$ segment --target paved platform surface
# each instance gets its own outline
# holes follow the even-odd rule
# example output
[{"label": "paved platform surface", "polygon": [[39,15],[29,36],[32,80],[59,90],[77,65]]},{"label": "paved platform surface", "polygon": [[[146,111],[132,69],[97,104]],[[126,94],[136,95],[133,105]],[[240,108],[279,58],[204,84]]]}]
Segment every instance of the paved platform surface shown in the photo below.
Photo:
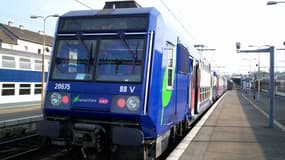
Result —
[{"label": "paved platform surface", "polygon": [[27,103],[23,103],[5,104],[1,104],[0,107],[0,122],[8,120],[21,119],[21,118],[30,117],[41,115],[42,115],[42,110],[39,102],[31,102]]},{"label": "paved platform surface", "polygon": [[187,146],[186,150],[176,159],[183,160],[285,160],[285,132],[276,126],[273,128],[268,128],[268,119],[255,108],[253,106],[250,102],[241,95],[239,91],[228,91],[212,113],[195,136]]},{"label": "paved platform surface", "polygon": [[[260,92],[260,94],[259,95],[257,91],[253,92],[253,90],[249,90],[251,91],[243,91],[243,95],[248,98],[252,102],[256,105],[266,113],[268,114],[269,112],[269,97],[268,93],[264,92]],[[279,123],[284,126],[284,131],[285,129],[285,96],[274,96],[274,111],[275,109],[274,119]]]}]

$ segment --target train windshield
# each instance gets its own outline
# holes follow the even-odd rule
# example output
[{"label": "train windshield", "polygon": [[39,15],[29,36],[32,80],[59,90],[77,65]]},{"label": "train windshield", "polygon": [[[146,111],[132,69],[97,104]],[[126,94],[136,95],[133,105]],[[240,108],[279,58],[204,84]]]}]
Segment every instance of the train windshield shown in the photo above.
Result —
[{"label": "train windshield", "polygon": [[88,39],[77,38],[73,39],[62,39],[58,40],[57,47],[55,51],[54,58],[53,66],[51,69],[51,79],[56,80],[70,80],[87,81],[122,82],[141,82],[142,78],[143,64],[145,45],[145,37],[127,37],[117,36],[112,38]]}]

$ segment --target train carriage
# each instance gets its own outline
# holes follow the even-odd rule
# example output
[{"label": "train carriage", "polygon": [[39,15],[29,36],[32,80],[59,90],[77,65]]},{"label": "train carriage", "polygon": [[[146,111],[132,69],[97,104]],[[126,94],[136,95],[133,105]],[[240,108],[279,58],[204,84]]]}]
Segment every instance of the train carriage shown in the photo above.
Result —
[{"label": "train carriage", "polygon": [[277,79],[275,84],[276,86],[275,91],[276,89],[276,95],[283,96],[285,96],[285,75],[284,73],[282,74],[278,76],[277,76],[276,80]]},{"label": "train carriage", "polygon": [[226,78],[220,75],[218,75],[217,80],[217,96],[219,97],[223,95],[223,94],[227,89],[227,82]]},{"label": "train carriage", "polygon": [[[196,94],[198,98],[193,100],[197,101],[196,109],[195,114],[199,114],[213,103],[211,93],[212,93],[212,89],[211,84],[212,86],[211,77],[211,72],[210,63],[209,65],[206,61],[202,61],[200,60],[198,64],[196,69],[197,71],[197,83],[196,81],[197,86],[197,90]],[[194,71],[195,73],[195,70]]]},{"label": "train carriage", "polygon": [[[283,73],[278,74],[280,75],[275,76],[274,85],[274,94],[280,96],[285,96],[285,74]],[[259,80],[260,82],[260,91],[264,92],[268,92],[270,89],[270,84],[269,77],[264,77],[266,78],[263,78]],[[256,80],[254,86],[255,84],[255,88],[257,91],[259,87],[258,86],[258,80]]]},{"label": "train carriage", "polygon": [[218,81],[217,76],[218,76],[216,72],[214,71],[211,72],[211,77],[212,91],[212,98],[214,102],[218,97],[217,92],[217,87],[218,83],[217,79]]},{"label": "train carriage", "polygon": [[[110,152],[110,157],[114,159],[154,159],[165,151],[169,143],[173,142],[176,136],[182,135],[188,128],[195,114],[198,114],[210,104],[210,67],[196,58],[196,51],[190,44],[184,43],[182,36],[170,27],[155,8],[125,8],[123,9],[110,9],[68,12],[59,18],[46,93],[44,108],[44,120],[39,123],[39,132],[41,136],[50,138],[52,143],[68,146],[80,146],[83,154],[87,157],[89,153]],[[129,154],[121,154],[127,152]]]}]

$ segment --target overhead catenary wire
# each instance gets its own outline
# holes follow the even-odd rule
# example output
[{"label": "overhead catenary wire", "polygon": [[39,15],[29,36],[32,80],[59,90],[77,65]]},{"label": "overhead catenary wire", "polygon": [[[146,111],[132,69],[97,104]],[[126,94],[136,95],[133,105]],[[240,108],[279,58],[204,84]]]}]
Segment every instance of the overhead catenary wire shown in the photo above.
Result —
[{"label": "overhead catenary wire", "polygon": [[85,7],[89,8],[91,10],[95,9],[86,4],[78,0],[75,0],[76,2],[84,6]]},{"label": "overhead catenary wire", "polygon": [[187,28],[179,19],[172,11],[163,1],[164,0],[159,0],[167,10],[174,18],[181,26],[189,35],[193,36],[189,30]]}]

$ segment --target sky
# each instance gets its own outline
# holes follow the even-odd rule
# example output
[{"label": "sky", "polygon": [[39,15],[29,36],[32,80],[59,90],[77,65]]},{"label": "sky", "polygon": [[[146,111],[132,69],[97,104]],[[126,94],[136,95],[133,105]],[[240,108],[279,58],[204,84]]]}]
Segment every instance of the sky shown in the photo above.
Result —
[{"label": "sky", "polygon": [[[173,18],[176,24],[182,26],[182,30],[190,38],[193,45],[198,44],[206,45],[208,49],[215,49],[215,51],[204,51],[200,53],[210,61],[214,69],[221,73],[232,74],[230,73],[242,74],[257,71],[256,65],[259,59],[261,71],[268,71],[269,61],[269,54],[261,52],[259,56],[257,53],[236,53],[235,46],[235,42],[241,42],[241,49],[254,49],[261,48],[265,45],[271,45],[277,48],[285,48],[283,44],[285,40],[285,23],[284,19],[285,11],[285,3],[281,3],[277,5],[268,6],[266,0],[136,0],[143,7],[155,7],[162,13],[165,18]],[[11,20],[15,26],[24,25],[25,29],[36,31],[43,30],[43,21],[40,19],[30,19],[29,17],[33,15],[48,16],[46,15],[57,14],[61,15],[71,10],[77,10],[100,9],[104,6],[105,0],[47,0],[43,1],[35,0],[10,0],[1,2],[0,11],[0,23],[6,24]],[[275,70],[280,71],[285,71],[285,51],[275,50]],[[50,35],[54,35],[57,18],[48,18],[46,22],[46,33]],[[256,47],[249,47],[249,45],[254,46]]]}]

